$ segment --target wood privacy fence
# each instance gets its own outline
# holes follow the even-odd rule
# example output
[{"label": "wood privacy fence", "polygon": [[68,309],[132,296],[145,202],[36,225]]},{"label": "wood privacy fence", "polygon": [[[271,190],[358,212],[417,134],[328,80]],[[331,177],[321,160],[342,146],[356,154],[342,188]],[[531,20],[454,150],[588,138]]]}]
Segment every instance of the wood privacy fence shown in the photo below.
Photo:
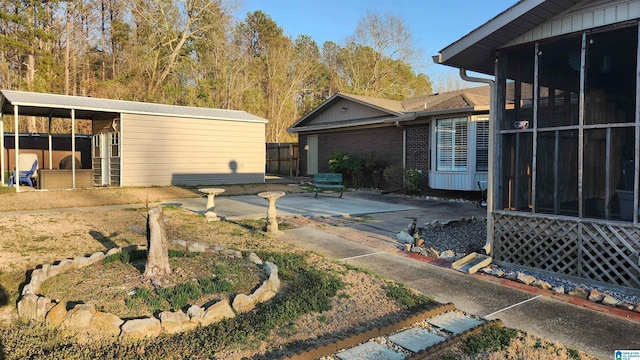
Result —
[{"label": "wood privacy fence", "polygon": [[292,176],[298,176],[298,143],[266,143],[266,168],[265,170],[267,174],[274,174]]}]

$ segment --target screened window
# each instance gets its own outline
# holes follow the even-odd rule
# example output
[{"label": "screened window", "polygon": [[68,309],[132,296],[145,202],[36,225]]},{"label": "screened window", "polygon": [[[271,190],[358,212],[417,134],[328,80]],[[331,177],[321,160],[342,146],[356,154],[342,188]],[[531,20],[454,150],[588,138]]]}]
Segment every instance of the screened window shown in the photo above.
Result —
[{"label": "screened window", "polygon": [[437,142],[437,171],[458,171],[462,172],[467,170],[467,118],[451,118],[437,120],[436,134]]},{"label": "screened window", "polygon": [[[634,201],[638,196],[634,188],[636,172],[635,151],[638,141],[635,137],[637,95],[636,91],[638,31],[637,25],[605,31],[592,31],[501,51],[499,55],[498,104],[502,110],[496,115],[500,126],[496,139],[502,160],[496,189],[498,208],[503,209],[589,218],[632,221],[638,209],[633,209]],[[537,105],[535,112],[529,110],[532,103]],[[532,84],[537,87],[535,92],[531,92]]]},{"label": "screened window", "polygon": [[487,118],[483,119],[479,119],[476,123],[476,171],[488,171],[488,160],[489,138],[489,122]]}]

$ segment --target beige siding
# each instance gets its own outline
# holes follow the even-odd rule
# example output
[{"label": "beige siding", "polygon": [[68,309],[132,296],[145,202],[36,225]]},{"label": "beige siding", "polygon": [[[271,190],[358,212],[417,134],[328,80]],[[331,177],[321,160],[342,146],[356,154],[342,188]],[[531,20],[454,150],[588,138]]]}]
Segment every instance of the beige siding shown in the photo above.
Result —
[{"label": "beige siding", "polygon": [[594,0],[592,1],[585,1],[578,6],[556,16],[547,22],[519,36],[505,45],[505,47],[515,45],[522,44],[565,34],[582,31],[598,27],[622,22],[635,19],[640,19],[640,0]]},{"label": "beige siding", "polygon": [[258,122],[248,122],[221,120],[209,120],[141,115],[124,114],[121,122],[122,186],[142,186],[175,184],[190,185],[205,185],[241,183],[259,183],[264,181],[265,157],[265,124]]},{"label": "beige siding", "polygon": [[389,116],[389,114],[371,107],[367,106],[345,99],[342,99],[329,108],[317,117],[308,122],[305,126],[324,124],[347,120],[362,119]]}]

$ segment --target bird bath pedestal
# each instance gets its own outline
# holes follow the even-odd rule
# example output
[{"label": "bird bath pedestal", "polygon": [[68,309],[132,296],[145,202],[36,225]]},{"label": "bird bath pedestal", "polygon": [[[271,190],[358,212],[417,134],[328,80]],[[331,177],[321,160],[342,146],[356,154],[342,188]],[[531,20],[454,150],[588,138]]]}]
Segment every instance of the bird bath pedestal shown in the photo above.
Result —
[{"label": "bird bath pedestal", "polygon": [[275,205],[277,199],[285,195],[286,193],[282,191],[270,191],[258,193],[258,196],[263,198],[269,201],[269,206],[267,212],[267,233],[278,233],[277,211]]},{"label": "bird bath pedestal", "polygon": [[226,189],[218,188],[200,188],[199,191],[207,195],[208,199],[207,203],[205,216],[208,222],[215,221],[219,221],[220,219],[214,211],[215,205],[214,199],[216,195],[223,193]]}]

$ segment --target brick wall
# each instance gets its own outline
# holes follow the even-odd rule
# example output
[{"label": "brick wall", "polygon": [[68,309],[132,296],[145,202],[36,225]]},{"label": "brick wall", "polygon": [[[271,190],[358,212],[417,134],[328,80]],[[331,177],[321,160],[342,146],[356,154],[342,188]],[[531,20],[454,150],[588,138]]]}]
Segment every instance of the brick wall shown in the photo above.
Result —
[{"label": "brick wall", "polygon": [[407,169],[417,169],[422,170],[422,184],[421,188],[425,191],[428,187],[428,174],[430,162],[430,152],[429,141],[430,129],[428,124],[420,126],[408,127],[406,129],[407,140],[406,165]]}]

